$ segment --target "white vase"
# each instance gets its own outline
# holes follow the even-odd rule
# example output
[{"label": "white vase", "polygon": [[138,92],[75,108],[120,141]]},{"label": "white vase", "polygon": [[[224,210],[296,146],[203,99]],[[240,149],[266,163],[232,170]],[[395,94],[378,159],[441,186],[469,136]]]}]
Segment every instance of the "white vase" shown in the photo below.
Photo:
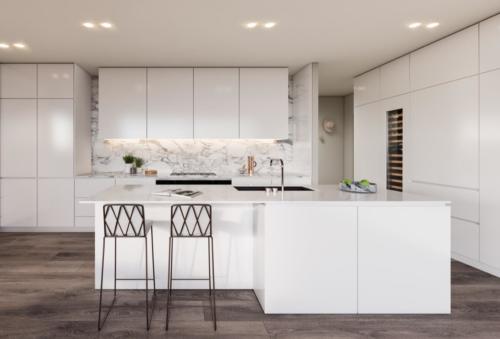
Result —
[{"label": "white vase", "polygon": [[130,174],[130,170],[132,166],[132,164],[125,164],[124,171],[125,174]]}]

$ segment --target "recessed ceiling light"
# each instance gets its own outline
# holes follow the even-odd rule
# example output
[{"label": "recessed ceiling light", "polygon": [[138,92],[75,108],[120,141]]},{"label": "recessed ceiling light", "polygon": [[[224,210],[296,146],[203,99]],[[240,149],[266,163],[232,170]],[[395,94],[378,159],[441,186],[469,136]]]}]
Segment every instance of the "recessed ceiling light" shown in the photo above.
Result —
[{"label": "recessed ceiling light", "polygon": [[113,27],[113,24],[108,22],[103,22],[99,24],[101,25],[100,26],[104,28],[108,28],[108,29]]},{"label": "recessed ceiling light", "polygon": [[430,29],[434,28],[439,26],[441,24],[438,22],[433,22],[426,25],[426,27]]},{"label": "recessed ceiling light", "polygon": [[411,29],[414,29],[419,27],[423,24],[420,22],[415,22],[410,24],[407,26]]},{"label": "recessed ceiling light", "polygon": [[81,24],[83,25],[82,26],[86,27],[87,28],[94,28],[95,26],[95,24],[91,22],[85,22]]},{"label": "recessed ceiling light", "polygon": [[256,22],[250,22],[246,24],[245,23],[245,27],[251,29],[252,29],[258,26],[258,23]]},{"label": "recessed ceiling light", "polygon": [[26,44],[19,42],[18,43],[14,43],[13,46],[16,48],[21,49],[25,49],[27,47]]},{"label": "recessed ceiling light", "polygon": [[272,28],[277,24],[274,22],[268,22],[264,24],[264,27],[267,28]]},{"label": "recessed ceiling light", "polygon": [[5,43],[0,43],[0,48],[2,49],[6,49],[10,48],[10,45]]}]

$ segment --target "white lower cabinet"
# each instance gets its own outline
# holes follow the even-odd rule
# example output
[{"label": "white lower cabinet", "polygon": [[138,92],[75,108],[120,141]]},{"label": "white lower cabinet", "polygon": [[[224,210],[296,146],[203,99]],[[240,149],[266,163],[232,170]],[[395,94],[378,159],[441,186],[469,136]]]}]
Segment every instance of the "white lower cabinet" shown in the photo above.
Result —
[{"label": "white lower cabinet", "polygon": [[38,225],[41,227],[74,227],[74,179],[38,179]]},{"label": "white lower cabinet", "polygon": [[256,227],[254,227],[254,283],[256,294],[266,314],[275,313],[357,313],[357,246],[356,207],[339,207],[314,204],[276,204],[266,206],[258,206]]},{"label": "white lower cabinet", "polygon": [[453,218],[451,222],[451,244],[452,253],[469,258],[475,260],[479,260],[479,226],[478,224],[465,221]]},{"label": "white lower cabinet", "polygon": [[450,282],[450,209],[438,207],[359,207],[358,215],[358,313],[449,313],[451,297]]},{"label": "white lower cabinet", "polygon": [[[75,227],[78,228],[89,228],[93,229],[95,225],[94,217],[75,217]],[[92,204],[91,204],[92,206],[94,205]]]},{"label": "white lower cabinet", "polygon": [[1,186],[1,226],[6,227],[34,227],[37,225],[36,218],[37,220],[36,179],[2,179],[0,184]]}]

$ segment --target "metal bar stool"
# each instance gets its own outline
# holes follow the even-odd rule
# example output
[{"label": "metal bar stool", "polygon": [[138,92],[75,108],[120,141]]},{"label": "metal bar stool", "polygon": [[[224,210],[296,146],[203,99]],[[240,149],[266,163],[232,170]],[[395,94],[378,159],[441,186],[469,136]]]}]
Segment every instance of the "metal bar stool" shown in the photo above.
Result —
[{"label": "metal bar stool", "polygon": [[[136,204],[107,204],[103,206],[104,226],[104,232],[102,254],[102,259],[100,289],[99,304],[98,329],[100,331],[115,303],[116,297],[116,282],[119,280],[141,280],[145,281],[146,287],[146,329],[150,329],[156,294],[154,259],[154,247],[153,228],[151,223],[147,223],[145,219],[144,206]],[[144,238],[145,244],[145,278],[117,278],[117,239],[125,239]],[[114,253],[114,296],[111,304],[102,322],[101,318],[104,270],[105,248],[106,240],[109,238],[114,239],[115,246]],[[151,233],[151,253],[152,259],[153,277],[149,279],[148,270],[148,234]],[[149,288],[148,284],[151,279],[153,282],[153,292],[151,316],[149,314]]]},{"label": "metal bar stool", "polygon": [[[212,231],[212,209],[211,205],[205,204],[175,204],[171,206],[171,222],[169,242],[168,282],[167,304],[166,323],[166,330],[168,330],[169,320],[169,310],[172,297],[172,280],[208,280],[209,284],[209,296],[213,322],[214,330],[217,330],[216,317],[215,284],[214,273],[214,255]],[[173,247],[175,238],[206,238],[208,247],[208,279],[200,279],[188,278],[180,279],[172,277],[173,267]]]}]

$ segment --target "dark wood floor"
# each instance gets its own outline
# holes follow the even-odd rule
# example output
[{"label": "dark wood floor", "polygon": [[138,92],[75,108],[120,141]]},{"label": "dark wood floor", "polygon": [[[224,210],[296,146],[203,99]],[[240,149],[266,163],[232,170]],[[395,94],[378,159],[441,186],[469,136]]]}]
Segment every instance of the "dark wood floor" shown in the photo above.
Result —
[{"label": "dark wood floor", "polygon": [[[29,338],[114,337],[151,338],[168,336],[164,329],[165,303],[165,293],[160,294],[161,302],[156,305],[151,331],[147,333],[145,329],[143,292],[120,292],[115,308],[101,333],[96,330],[97,305],[98,295],[93,288],[93,234],[52,234],[0,233],[0,337]],[[427,315],[414,316],[410,315],[383,316],[357,315],[264,315],[252,291],[217,291],[218,332],[213,333],[208,301],[205,293],[193,291],[177,291],[168,337],[220,336],[239,338],[247,337],[362,338],[500,338],[500,279],[453,261],[452,268],[452,314],[439,316]]]}]

